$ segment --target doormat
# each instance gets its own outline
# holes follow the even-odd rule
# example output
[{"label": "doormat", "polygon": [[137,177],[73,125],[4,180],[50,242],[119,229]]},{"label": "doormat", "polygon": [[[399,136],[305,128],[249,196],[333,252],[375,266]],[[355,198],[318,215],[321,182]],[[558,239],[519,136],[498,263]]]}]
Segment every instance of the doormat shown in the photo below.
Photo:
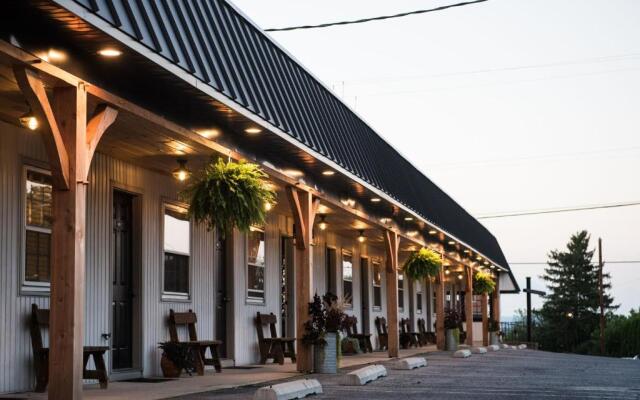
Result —
[{"label": "doormat", "polygon": [[175,379],[167,378],[135,378],[133,379],[123,380],[119,382],[143,383],[159,383],[176,380]]},{"label": "doormat", "polygon": [[229,366],[231,367],[226,367],[222,369],[232,369],[245,370],[256,369],[261,367],[255,366]]}]

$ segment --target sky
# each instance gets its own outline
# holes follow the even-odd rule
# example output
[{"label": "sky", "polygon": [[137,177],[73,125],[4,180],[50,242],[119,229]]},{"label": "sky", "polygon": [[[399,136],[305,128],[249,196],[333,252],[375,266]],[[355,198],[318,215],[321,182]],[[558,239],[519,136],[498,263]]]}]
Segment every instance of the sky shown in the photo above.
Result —
[{"label": "sky", "polygon": [[[474,216],[528,210],[640,201],[640,0],[491,0],[445,11],[377,22],[303,31],[275,32],[269,34],[375,129],[385,139]],[[497,238],[520,286],[524,287],[526,275],[532,277],[532,287],[544,290],[544,265],[522,265],[518,262],[545,262],[550,250],[564,248],[571,234],[586,228],[591,234],[593,247],[601,236],[605,261],[640,261],[640,206],[621,208],[480,220]],[[394,2],[374,0],[232,0],[238,7],[262,28],[304,25],[391,14],[451,4],[458,0],[407,0]],[[632,264],[605,264],[605,272],[611,273],[612,293],[622,314],[640,307],[640,262]],[[506,318],[525,306],[525,294],[503,296],[502,313]],[[541,307],[541,299],[533,297],[533,307]]]}]

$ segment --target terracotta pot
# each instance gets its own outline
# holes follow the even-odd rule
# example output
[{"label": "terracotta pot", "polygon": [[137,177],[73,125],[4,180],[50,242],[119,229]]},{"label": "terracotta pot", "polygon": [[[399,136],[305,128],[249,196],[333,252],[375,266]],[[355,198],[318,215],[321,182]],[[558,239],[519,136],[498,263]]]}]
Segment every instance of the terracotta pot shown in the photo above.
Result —
[{"label": "terracotta pot", "polygon": [[177,368],[175,364],[163,353],[161,360],[161,367],[164,377],[169,378],[179,378],[181,374],[181,370]]}]

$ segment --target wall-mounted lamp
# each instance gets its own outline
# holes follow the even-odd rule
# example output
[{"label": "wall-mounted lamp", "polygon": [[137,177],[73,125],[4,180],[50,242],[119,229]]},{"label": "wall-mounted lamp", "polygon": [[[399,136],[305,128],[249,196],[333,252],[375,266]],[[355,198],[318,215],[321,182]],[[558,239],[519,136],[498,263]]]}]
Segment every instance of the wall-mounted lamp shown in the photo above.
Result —
[{"label": "wall-mounted lamp", "polygon": [[180,181],[184,181],[188,179],[191,175],[191,171],[188,170],[186,166],[187,160],[185,159],[178,159],[177,162],[179,166],[173,171],[173,175],[176,179]]},{"label": "wall-mounted lamp", "polygon": [[39,127],[39,123],[36,117],[32,111],[31,108],[27,113],[23,114],[19,119],[20,123],[26,128],[30,130],[35,130]]},{"label": "wall-mounted lamp", "polygon": [[324,231],[327,228],[328,224],[326,221],[326,215],[320,215],[320,221],[318,225],[320,229]]},{"label": "wall-mounted lamp", "polygon": [[366,241],[366,236],[364,236],[364,230],[359,230],[358,242],[363,243]]}]

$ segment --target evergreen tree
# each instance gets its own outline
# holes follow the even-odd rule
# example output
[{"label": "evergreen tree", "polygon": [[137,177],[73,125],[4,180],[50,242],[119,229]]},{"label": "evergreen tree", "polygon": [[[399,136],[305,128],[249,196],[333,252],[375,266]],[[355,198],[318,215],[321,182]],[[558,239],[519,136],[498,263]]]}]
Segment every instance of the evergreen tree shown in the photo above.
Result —
[{"label": "evergreen tree", "polygon": [[[553,250],[549,254],[548,266],[542,278],[547,282],[548,290],[545,303],[540,311],[541,325],[538,331],[538,340],[542,348],[547,350],[565,352],[579,352],[586,349],[592,333],[599,325],[599,294],[598,265],[593,263],[594,250],[589,250],[590,235],[585,231],[581,231],[571,236],[566,251]],[[609,275],[604,274],[604,301],[605,311],[617,308],[608,292],[610,288]]]}]

